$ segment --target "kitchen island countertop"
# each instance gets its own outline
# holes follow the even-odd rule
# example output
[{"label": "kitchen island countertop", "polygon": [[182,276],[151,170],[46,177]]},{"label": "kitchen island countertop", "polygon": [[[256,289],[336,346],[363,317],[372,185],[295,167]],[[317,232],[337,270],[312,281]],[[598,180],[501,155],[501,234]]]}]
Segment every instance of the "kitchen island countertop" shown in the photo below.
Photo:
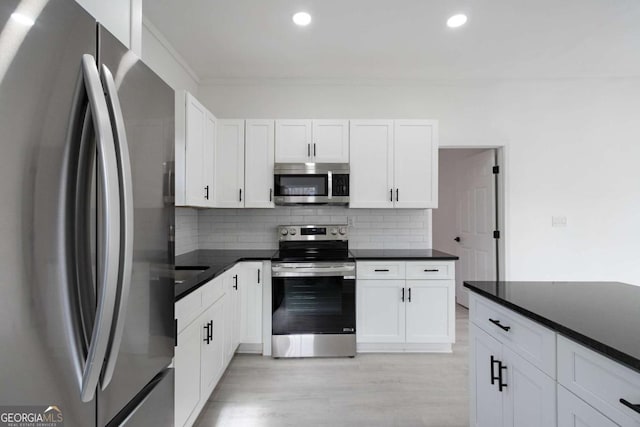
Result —
[{"label": "kitchen island countertop", "polygon": [[640,372],[640,287],[618,282],[546,282],[494,281],[470,281],[463,283],[465,287],[472,291],[545,326],[579,343],[635,370]]}]

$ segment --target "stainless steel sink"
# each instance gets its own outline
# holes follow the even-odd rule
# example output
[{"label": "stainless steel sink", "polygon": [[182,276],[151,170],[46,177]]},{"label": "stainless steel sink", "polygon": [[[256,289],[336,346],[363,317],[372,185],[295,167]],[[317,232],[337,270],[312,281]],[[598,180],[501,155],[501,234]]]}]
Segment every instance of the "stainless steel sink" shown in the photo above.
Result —
[{"label": "stainless steel sink", "polygon": [[175,269],[174,274],[174,280],[176,285],[181,284],[190,279],[202,273],[208,269],[208,267],[202,266],[180,266]]}]

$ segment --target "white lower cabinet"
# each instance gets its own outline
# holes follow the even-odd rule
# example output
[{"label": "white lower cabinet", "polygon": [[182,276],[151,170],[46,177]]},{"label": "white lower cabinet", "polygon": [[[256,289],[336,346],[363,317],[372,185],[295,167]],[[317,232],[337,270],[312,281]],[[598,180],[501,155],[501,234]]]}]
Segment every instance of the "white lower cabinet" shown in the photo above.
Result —
[{"label": "white lower cabinet", "polygon": [[[366,261],[357,263],[357,283],[356,287],[357,315],[356,331],[357,335],[358,351],[451,351],[451,345],[455,340],[455,286],[453,261],[424,262],[410,261]],[[425,275],[422,271],[441,272],[435,278]],[[407,273],[419,270],[422,275]]]},{"label": "white lower cabinet", "polygon": [[186,425],[186,422],[194,411],[200,400],[201,343],[201,327],[200,323],[196,321],[179,333],[175,350],[174,362],[175,370],[175,426],[181,426]]},{"label": "white lower cabinet", "polygon": [[262,262],[243,262],[241,270],[240,303],[240,347],[238,351],[254,353],[262,353],[262,301],[264,277]]},{"label": "white lower cabinet", "polygon": [[[175,427],[192,426],[219,381],[241,342],[245,345],[253,344],[254,352],[261,353],[262,334],[262,290],[257,283],[259,273],[261,283],[264,279],[262,274],[263,262],[241,262],[185,297],[176,303],[177,339],[174,362],[175,372]],[[260,310],[255,316],[250,316],[249,311]],[[243,323],[243,316],[250,320]],[[253,341],[245,344],[244,339]]]},{"label": "white lower cabinet", "polygon": [[497,427],[502,426],[504,400],[497,384],[495,377],[497,365],[494,361],[502,359],[502,344],[497,340],[474,325],[470,325],[470,352],[472,356],[470,360],[470,375],[471,397],[470,406],[472,427]]},{"label": "white lower cabinet", "polygon": [[588,404],[560,385],[557,386],[558,400],[558,427],[617,427],[619,425],[610,420]]},{"label": "white lower cabinet", "polygon": [[405,339],[405,304],[401,298],[401,293],[405,283],[405,280],[387,280],[357,279],[357,328],[357,343],[403,343]]},{"label": "white lower cabinet", "polygon": [[226,295],[224,295],[215,303],[202,315],[203,333],[203,338],[201,341],[201,388],[203,396],[208,396],[213,390],[225,369],[224,346],[224,332],[226,328],[226,322],[224,308]]},{"label": "white lower cabinet", "polygon": [[471,423],[472,427],[551,427],[556,426],[556,381],[516,353],[504,342],[472,323],[470,327],[470,345]]},{"label": "white lower cabinet", "polygon": [[605,427],[613,426],[640,427],[640,414],[637,410],[640,399],[640,374],[511,310],[477,294],[470,293],[470,426],[475,427]]}]

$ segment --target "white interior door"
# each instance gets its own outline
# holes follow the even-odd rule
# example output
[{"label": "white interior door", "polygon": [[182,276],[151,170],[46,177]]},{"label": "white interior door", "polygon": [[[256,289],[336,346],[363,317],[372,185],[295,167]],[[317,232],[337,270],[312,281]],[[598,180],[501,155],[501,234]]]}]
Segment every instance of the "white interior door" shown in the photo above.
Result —
[{"label": "white interior door", "polygon": [[468,291],[463,286],[463,281],[476,280],[496,280],[496,245],[493,236],[496,215],[495,210],[495,179],[492,169],[495,163],[494,150],[485,150],[461,159],[457,166],[458,178],[456,189],[457,219],[459,253],[458,269],[456,275],[456,287],[457,303],[468,307]]}]

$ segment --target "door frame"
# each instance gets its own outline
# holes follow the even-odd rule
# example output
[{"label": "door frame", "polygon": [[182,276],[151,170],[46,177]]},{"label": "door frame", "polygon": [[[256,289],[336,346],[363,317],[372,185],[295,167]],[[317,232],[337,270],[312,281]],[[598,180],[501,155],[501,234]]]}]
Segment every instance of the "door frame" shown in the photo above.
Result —
[{"label": "door frame", "polygon": [[[509,226],[508,191],[508,145],[442,145],[437,148],[440,150],[471,149],[484,150],[494,150],[494,165],[499,166],[499,172],[496,176],[495,193],[496,208],[495,229],[500,231],[500,238],[496,240],[497,279],[501,281],[507,280],[508,276],[508,267],[509,255],[508,227]],[[433,220],[431,210],[430,213],[430,218],[433,234]]]}]

